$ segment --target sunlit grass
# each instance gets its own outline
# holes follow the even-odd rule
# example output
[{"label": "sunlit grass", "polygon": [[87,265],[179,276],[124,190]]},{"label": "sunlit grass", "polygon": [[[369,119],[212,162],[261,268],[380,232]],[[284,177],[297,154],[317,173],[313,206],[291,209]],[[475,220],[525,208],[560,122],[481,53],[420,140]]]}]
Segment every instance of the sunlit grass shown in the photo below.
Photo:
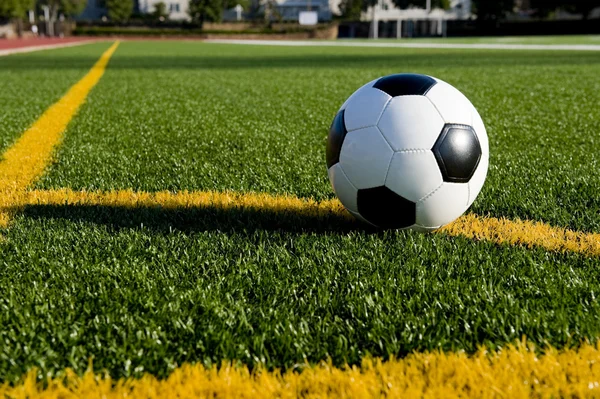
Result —
[{"label": "sunlit grass", "polygon": [[[53,375],[69,367],[81,374],[93,358],[95,370],[107,370],[113,378],[152,374],[163,378],[183,363],[197,362],[209,367],[227,359],[251,366],[289,369],[300,363],[360,364],[364,356],[401,357],[413,351],[436,350],[476,352],[481,345],[496,349],[527,335],[530,342],[564,348],[595,340],[600,332],[599,309],[600,274],[596,257],[409,232],[377,232],[341,224],[340,220],[280,216],[258,211],[71,206],[38,204],[26,207],[2,233],[0,256],[0,379],[14,381],[33,366],[43,375]],[[380,75],[407,71],[425,73],[444,79],[464,92],[482,114],[490,135],[491,164],[488,180],[471,211],[478,215],[532,220],[584,232],[600,232],[598,153],[600,83],[597,78],[600,56],[595,53],[257,47],[173,42],[123,43],[102,79],[68,129],[64,144],[36,189],[171,191],[261,192],[324,201],[334,198],[326,177],[324,151],[327,128],[339,105],[360,85]],[[16,87],[35,70],[48,69],[77,82],[103,50],[95,45],[68,49],[70,57],[52,57],[53,51],[8,58],[7,68]],[[20,107],[26,115],[1,131],[13,141],[36,118],[43,102]],[[70,86],[48,83],[55,100]]]}]

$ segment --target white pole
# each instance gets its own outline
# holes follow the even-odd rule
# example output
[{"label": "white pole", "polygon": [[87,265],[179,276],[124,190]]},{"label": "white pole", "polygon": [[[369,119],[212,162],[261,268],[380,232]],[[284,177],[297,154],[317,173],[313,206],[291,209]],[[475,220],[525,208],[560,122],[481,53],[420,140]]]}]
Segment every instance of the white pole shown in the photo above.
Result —
[{"label": "white pole", "polygon": [[378,39],[378,20],[375,19],[374,22],[374,33],[373,37],[374,39]]},{"label": "white pole", "polygon": [[397,21],[397,37],[398,39],[402,38],[402,21],[403,20],[399,19]]},{"label": "white pole", "polygon": [[372,9],[372,18],[371,22],[372,28],[372,37],[373,39],[377,39],[378,37],[378,23],[375,16],[375,10],[376,4],[373,4]]},{"label": "white pole", "polygon": [[42,8],[44,12],[44,17],[46,25],[46,29],[45,34],[47,36],[52,36],[52,30],[50,18],[50,13],[49,6],[45,5],[43,5]]}]

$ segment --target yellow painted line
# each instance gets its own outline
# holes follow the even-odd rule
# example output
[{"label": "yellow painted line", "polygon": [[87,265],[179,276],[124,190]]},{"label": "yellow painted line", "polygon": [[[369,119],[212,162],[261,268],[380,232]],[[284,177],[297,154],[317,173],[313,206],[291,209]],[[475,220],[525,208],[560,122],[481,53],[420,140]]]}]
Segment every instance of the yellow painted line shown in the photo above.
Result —
[{"label": "yellow painted line", "polygon": [[0,385],[0,397],[57,399],[84,398],[181,398],[350,398],[523,398],[600,397],[600,347],[586,344],[576,349],[557,350],[549,348],[541,355],[524,344],[508,346],[492,353],[482,349],[471,357],[462,352],[452,353],[436,352],[411,354],[404,358],[385,361],[379,359],[363,360],[361,366],[336,368],[327,363],[288,372],[257,370],[251,372],[245,367],[236,367],[226,362],[217,368],[206,369],[200,365],[182,365],[163,381],[147,373],[139,379],[113,380],[106,373],[98,374],[89,371],[80,377],[68,369],[64,378],[50,379],[46,385],[37,380],[37,371],[31,371],[16,386]]},{"label": "yellow painted line", "polygon": [[19,203],[19,198],[23,193],[43,172],[45,168],[51,160],[53,150],[61,140],[66,127],[85,100],[89,92],[97,83],[103,75],[109,60],[120,42],[115,42],[100,58],[87,74],[66,93],[61,99],[45,111],[42,115],[3,155],[0,165],[0,227],[7,227],[11,214],[15,209],[15,205]]},{"label": "yellow painted line", "polygon": [[451,224],[439,230],[453,236],[464,236],[471,239],[492,241],[498,243],[514,245],[523,245],[529,247],[537,246],[553,251],[568,252],[576,252],[594,256],[600,256],[600,234],[596,233],[580,232],[553,226],[540,222],[525,220],[511,220],[504,218],[482,217],[472,214],[461,217]]},{"label": "yellow painted line", "polygon": [[[130,190],[103,192],[72,191],[68,188],[50,191],[37,190],[24,193],[19,207],[29,205],[92,205],[133,208],[145,207],[184,208],[205,207],[224,209],[245,209],[278,213],[291,213],[309,217],[330,217],[351,218],[338,200],[317,201],[290,196],[261,193],[217,192],[137,192]],[[471,239],[491,241],[500,244],[521,245],[529,247],[535,246],[558,252],[571,251],[593,256],[600,256],[600,234],[574,231],[558,227],[553,227],[541,222],[501,219],[490,217],[484,217],[471,214],[462,217],[438,231],[451,236],[463,236]]]},{"label": "yellow painted line", "polygon": [[21,205],[96,205],[101,206],[134,208],[147,207],[180,208],[192,208],[205,207],[224,209],[244,208],[260,211],[301,214],[305,216],[321,217],[326,216],[337,216],[347,218],[352,218],[337,199],[318,202],[314,200],[282,195],[277,196],[265,193],[215,192],[167,192],[137,192],[130,190],[124,190],[104,192],[75,191],[68,189],[49,190],[36,190],[27,192],[23,198],[25,202]]}]

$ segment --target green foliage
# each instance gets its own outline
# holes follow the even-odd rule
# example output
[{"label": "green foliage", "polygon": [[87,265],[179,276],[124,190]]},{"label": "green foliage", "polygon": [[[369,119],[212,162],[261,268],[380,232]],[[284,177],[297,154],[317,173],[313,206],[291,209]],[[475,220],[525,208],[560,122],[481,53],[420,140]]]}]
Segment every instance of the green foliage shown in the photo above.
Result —
[{"label": "green foliage", "polygon": [[477,17],[479,21],[488,20],[498,20],[502,18],[507,14],[513,11],[515,4],[515,0],[472,0],[472,11]]},{"label": "green foliage", "polygon": [[11,18],[16,18],[21,19],[25,17],[27,10],[34,8],[34,0],[0,0],[0,16]]},{"label": "green foliage", "polygon": [[223,9],[229,9],[233,8],[237,5],[239,4],[245,10],[249,9],[250,5],[250,0],[223,0],[223,1],[222,5]]},{"label": "green foliage", "polygon": [[344,19],[353,20],[360,20],[361,14],[362,12],[367,10],[371,6],[377,4],[377,0],[341,0],[339,7],[341,14]]},{"label": "green foliage", "polygon": [[542,16],[547,16],[552,12],[559,8],[569,12],[582,14],[584,18],[588,18],[591,11],[595,8],[600,6],[600,0],[531,0],[530,4],[533,9],[537,9],[539,14]]},{"label": "green foliage", "polygon": [[223,5],[222,0],[189,0],[189,10],[188,12],[193,21],[201,23],[209,21],[220,21],[222,15]]},{"label": "green foliage", "polygon": [[160,20],[168,19],[169,15],[169,12],[167,11],[167,7],[166,3],[165,3],[161,1],[161,2],[156,3],[154,7],[155,7],[151,15],[155,18],[155,19]]},{"label": "green foliage", "polygon": [[85,8],[87,4],[87,0],[60,0],[60,9],[65,15],[73,17],[78,15],[82,13]]},{"label": "green foliage", "polygon": [[81,13],[85,8],[87,4],[87,0],[46,0],[42,2],[38,1],[38,3],[43,4],[50,6],[51,13],[55,19],[58,13],[62,13],[67,16],[72,17],[77,15]]},{"label": "green foliage", "polygon": [[134,4],[133,5],[133,0],[106,0],[106,6],[108,10],[108,15],[111,20],[118,22],[124,22],[128,20],[132,13]]},{"label": "green foliage", "polygon": [[190,0],[188,13],[193,21],[201,23],[206,22],[217,22],[221,21],[223,10],[232,8],[240,4],[244,9],[248,9],[250,2],[249,0]]},{"label": "green foliage", "polygon": [[[600,272],[597,259],[518,246],[500,245],[432,234],[369,231],[334,219],[318,219],[286,213],[194,209],[45,206],[28,207],[3,234],[0,251],[0,380],[13,380],[35,365],[43,376],[70,367],[81,373],[93,358],[94,368],[120,377],[149,372],[162,376],[184,361],[218,364],[224,358],[282,368],[329,358],[336,364],[355,363],[367,354],[399,357],[413,350],[475,350],[482,345],[496,347],[526,336],[531,343],[562,347],[600,336]],[[266,47],[177,42],[122,42],[103,77],[68,128],[64,143],[38,188],[169,190],[231,190],[288,194],[320,200],[334,197],[324,169],[324,139],[336,110],[355,89],[378,76],[408,70],[440,77],[459,88],[481,112],[490,138],[491,159],[488,180],[471,211],[481,215],[537,220],[582,231],[600,231],[600,154],[597,150],[600,92],[597,81],[599,52],[546,52],[372,48]],[[0,58],[0,81],[10,83],[0,93],[0,145],[3,150],[89,69],[109,44],[97,43],[86,46]]]},{"label": "green foliage", "polygon": [[587,19],[594,8],[600,7],[600,0],[571,0],[564,5],[566,10],[576,13],[581,13]]}]

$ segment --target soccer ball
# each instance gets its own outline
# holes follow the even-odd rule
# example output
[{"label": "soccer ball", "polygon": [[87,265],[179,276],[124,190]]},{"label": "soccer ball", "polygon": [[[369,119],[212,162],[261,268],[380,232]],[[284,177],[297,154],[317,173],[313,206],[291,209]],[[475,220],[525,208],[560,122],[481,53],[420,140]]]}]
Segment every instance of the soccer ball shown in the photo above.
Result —
[{"label": "soccer ball", "polygon": [[329,179],[337,196],[348,211],[361,220],[382,228],[410,228],[420,231],[434,230],[456,219],[468,209],[482,188],[487,174],[489,155],[487,134],[481,117],[468,99],[450,84],[429,76],[417,74],[395,74],[376,79],[359,88],[342,106],[333,120],[328,137],[326,155]]}]

